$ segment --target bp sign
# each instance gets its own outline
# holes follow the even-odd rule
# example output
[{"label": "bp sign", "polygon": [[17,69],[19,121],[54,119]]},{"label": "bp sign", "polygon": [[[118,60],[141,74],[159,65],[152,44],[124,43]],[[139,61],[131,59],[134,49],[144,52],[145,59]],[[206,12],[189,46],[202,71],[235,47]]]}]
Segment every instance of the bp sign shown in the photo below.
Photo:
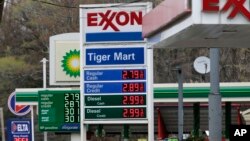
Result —
[{"label": "bp sign", "polygon": [[49,61],[50,65],[50,85],[79,85],[80,77],[80,53],[79,44],[80,46],[79,39],[79,33],[64,33],[66,34],[61,34],[53,36],[50,37],[50,57]]}]

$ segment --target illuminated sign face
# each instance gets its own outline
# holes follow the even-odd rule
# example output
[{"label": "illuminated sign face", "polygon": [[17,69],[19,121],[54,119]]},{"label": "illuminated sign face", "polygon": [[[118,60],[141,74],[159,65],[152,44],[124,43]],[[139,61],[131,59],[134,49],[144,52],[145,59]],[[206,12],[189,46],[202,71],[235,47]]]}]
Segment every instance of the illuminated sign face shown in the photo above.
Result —
[{"label": "illuminated sign face", "polygon": [[231,10],[231,11],[228,16],[229,19],[233,19],[236,15],[240,14],[244,16],[249,20],[250,20],[250,11],[246,8],[245,3],[246,5],[246,0],[227,0],[227,1],[221,9],[219,5],[220,1],[221,0],[203,0],[203,5],[202,10],[205,12],[218,12],[220,11],[225,12],[229,10]]},{"label": "illuminated sign face", "polygon": [[95,8],[93,9],[88,9],[84,10],[83,17],[83,23],[85,35],[85,41],[88,42],[97,42],[130,41],[143,41],[142,34],[142,20],[143,14],[144,16],[146,12],[146,8],[141,6],[133,7],[127,7],[126,5],[121,7],[116,7],[118,6],[111,7],[107,5],[106,7]]}]

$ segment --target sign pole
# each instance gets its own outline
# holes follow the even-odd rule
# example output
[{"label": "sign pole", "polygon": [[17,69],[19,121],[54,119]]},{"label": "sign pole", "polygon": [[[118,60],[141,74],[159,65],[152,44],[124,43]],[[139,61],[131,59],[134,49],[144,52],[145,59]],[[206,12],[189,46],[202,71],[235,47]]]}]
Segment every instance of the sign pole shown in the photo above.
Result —
[{"label": "sign pole", "polygon": [[5,141],[5,137],[4,126],[4,121],[3,117],[4,119],[3,112],[3,108],[0,108],[0,112],[1,116],[0,119],[1,117],[1,127],[2,131],[1,129],[2,135],[2,141]]},{"label": "sign pole", "polygon": [[[45,58],[44,57],[41,61],[43,64],[43,88],[46,89],[46,62],[49,61]],[[44,132],[44,141],[47,141],[47,132]],[[32,125],[33,123],[33,114],[32,116]],[[32,114],[33,112],[33,106],[32,108]],[[34,133],[33,129],[32,127],[32,130]],[[34,134],[31,135],[34,136]],[[32,126],[33,128],[33,125]]]},{"label": "sign pole", "polygon": [[182,141],[183,139],[183,83],[182,70],[181,68],[177,68],[178,84],[178,137],[179,141]]},{"label": "sign pole", "polygon": [[43,64],[43,88],[46,89],[46,62],[49,61],[45,58],[44,57],[41,61]]},{"label": "sign pole", "polygon": [[154,109],[153,98],[154,100],[153,91],[153,60],[152,58],[153,54],[153,50],[152,48],[148,48],[147,51],[148,55],[147,60],[149,62],[148,69],[148,86],[149,84],[147,97],[148,102],[148,106],[147,110],[148,114],[148,141],[154,141]]},{"label": "sign pole", "polygon": [[34,134],[34,112],[33,105],[29,105],[31,106],[31,124],[32,128],[31,126],[32,136],[32,141],[35,141],[34,137],[35,139]]},{"label": "sign pole", "polygon": [[[154,138],[154,100],[153,102],[154,96],[153,88],[154,80],[153,73],[154,68],[153,59],[153,50],[152,45],[147,43],[147,55],[148,55],[147,59],[148,63],[147,62],[148,72],[147,74],[148,78],[148,92],[147,96],[148,104],[147,110],[148,116],[148,141],[152,141],[156,140]],[[147,13],[153,8],[152,3],[148,3],[147,6]]]},{"label": "sign pole", "polygon": [[210,48],[211,67],[210,78],[210,85],[209,104],[209,140],[212,141],[221,141],[222,137],[222,115],[221,100],[219,81],[219,49],[217,48]]}]

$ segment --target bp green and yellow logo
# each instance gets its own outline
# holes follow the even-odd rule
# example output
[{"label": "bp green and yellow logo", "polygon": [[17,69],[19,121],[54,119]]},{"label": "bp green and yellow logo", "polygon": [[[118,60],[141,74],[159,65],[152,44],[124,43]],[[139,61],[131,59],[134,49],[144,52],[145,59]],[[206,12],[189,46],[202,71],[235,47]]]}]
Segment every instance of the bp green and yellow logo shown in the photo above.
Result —
[{"label": "bp green and yellow logo", "polygon": [[64,72],[71,77],[75,77],[75,78],[80,76],[80,51],[75,49],[76,50],[70,50],[68,53],[67,51],[64,57],[63,55],[62,65],[61,65],[63,69]]}]

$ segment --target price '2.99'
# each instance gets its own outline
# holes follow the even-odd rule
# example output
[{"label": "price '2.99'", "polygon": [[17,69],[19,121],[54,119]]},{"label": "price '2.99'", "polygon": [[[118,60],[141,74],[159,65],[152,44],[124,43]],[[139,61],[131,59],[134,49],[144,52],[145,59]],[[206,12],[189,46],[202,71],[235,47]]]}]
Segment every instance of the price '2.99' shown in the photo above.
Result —
[{"label": "price '2.99'", "polygon": [[123,95],[122,104],[125,105],[144,105],[145,103],[145,96],[141,95],[125,95],[124,97]]},{"label": "price '2.99'", "polygon": [[146,116],[145,108],[124,108],[123,111],[123,118],[145,118]]}]

